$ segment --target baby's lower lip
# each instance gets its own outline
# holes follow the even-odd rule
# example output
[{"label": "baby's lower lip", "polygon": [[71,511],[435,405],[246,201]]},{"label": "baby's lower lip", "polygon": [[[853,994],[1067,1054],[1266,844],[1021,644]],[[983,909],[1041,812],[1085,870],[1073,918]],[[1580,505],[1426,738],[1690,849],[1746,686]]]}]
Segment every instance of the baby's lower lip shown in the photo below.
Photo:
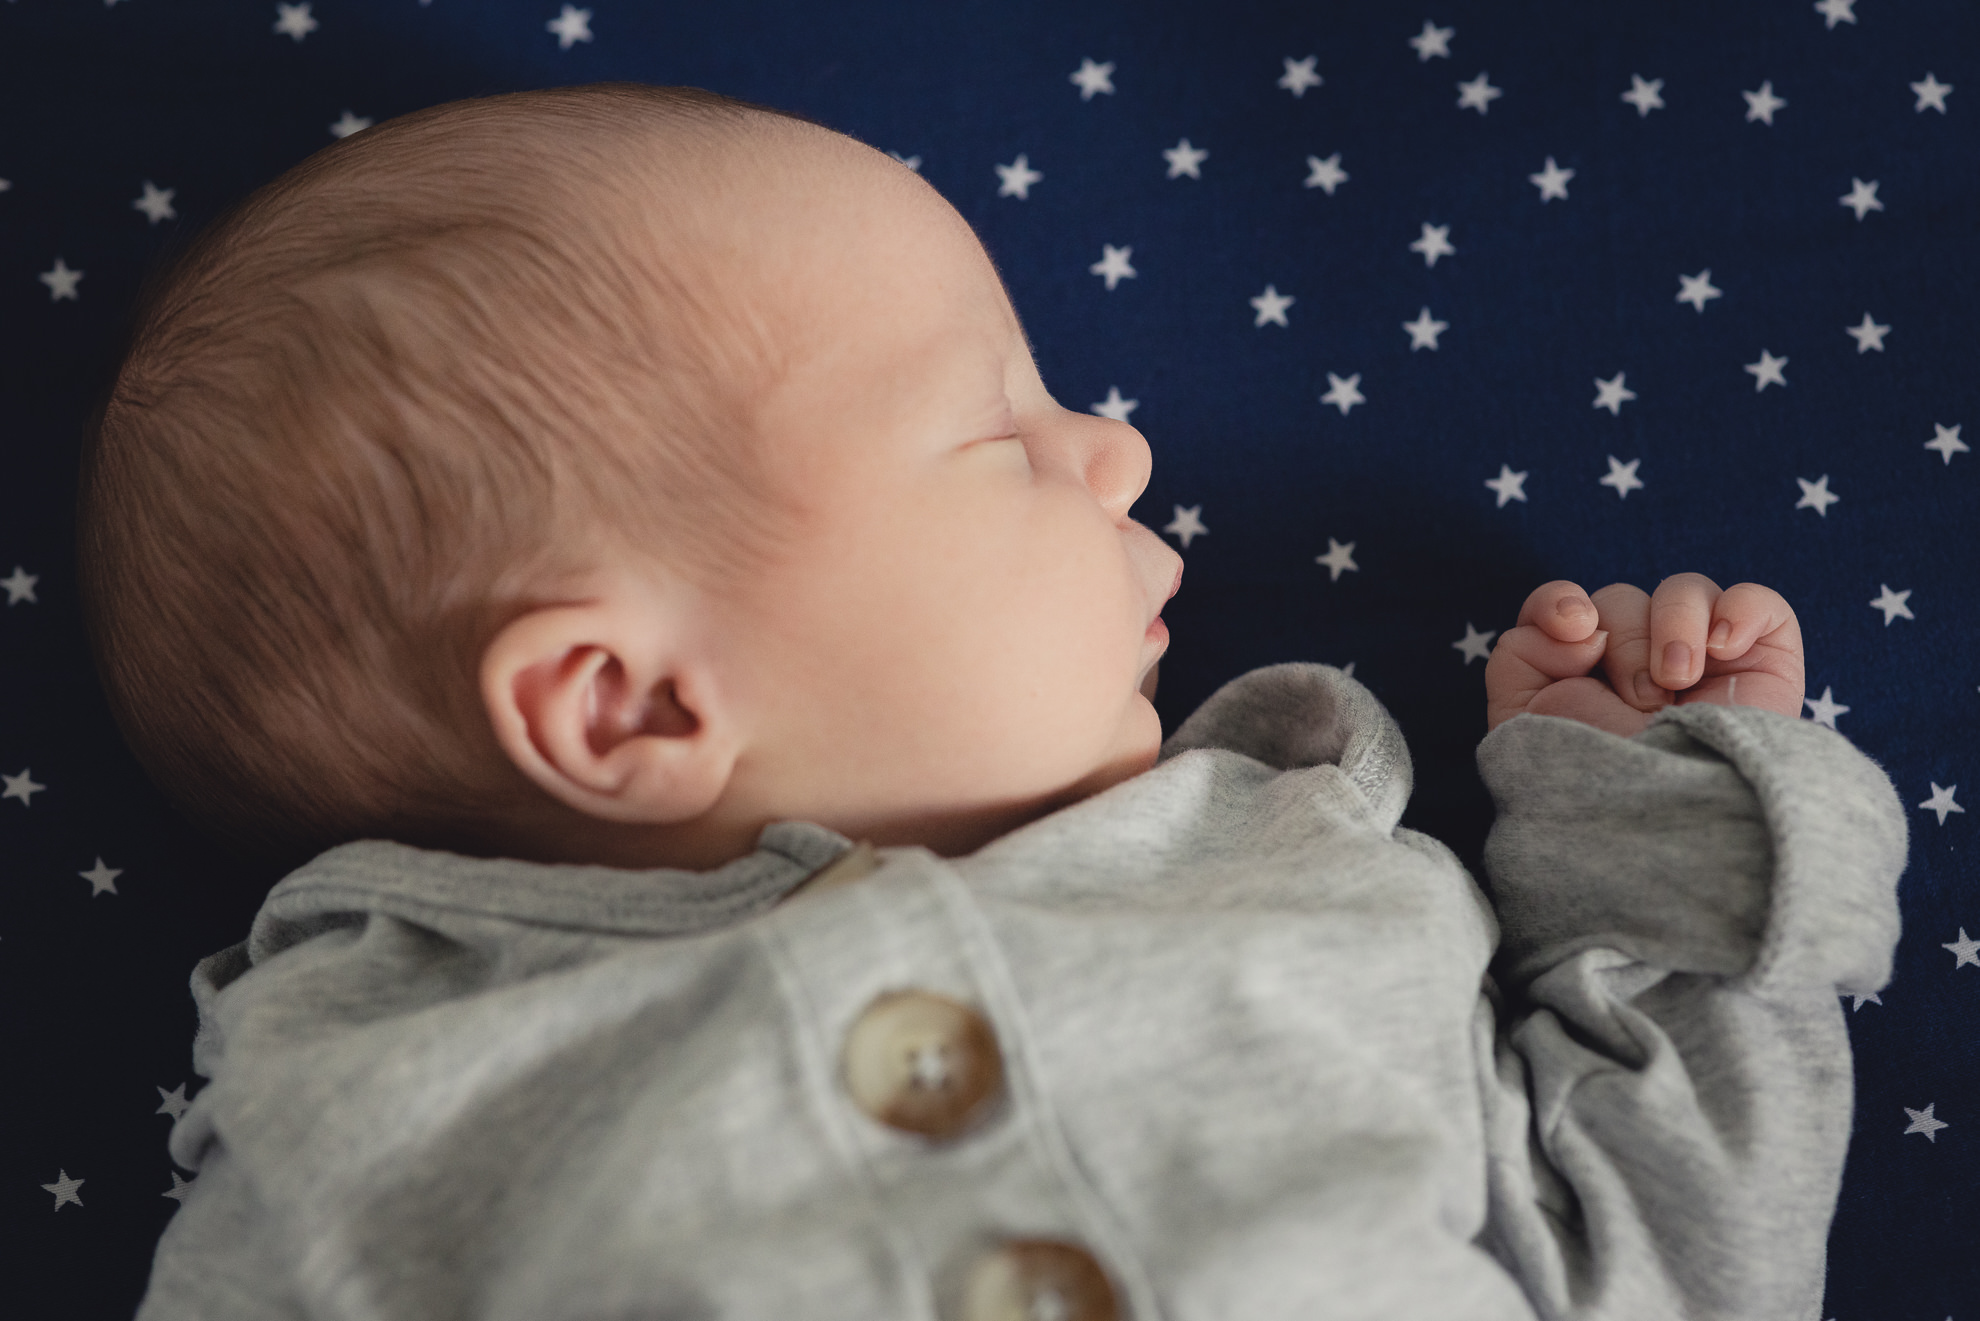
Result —
[{"label": "baby's lower lip", "polygon": [[1163,619],[1158,615],[1147,627],[1145,635],[1148,639],[1165,642],[1169,639],[1169,632]]}]

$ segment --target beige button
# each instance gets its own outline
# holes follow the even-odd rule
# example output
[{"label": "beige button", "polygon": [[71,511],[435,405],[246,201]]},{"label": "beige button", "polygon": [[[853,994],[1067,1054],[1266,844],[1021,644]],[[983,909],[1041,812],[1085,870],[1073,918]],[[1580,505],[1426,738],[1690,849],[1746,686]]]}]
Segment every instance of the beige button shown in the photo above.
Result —
[{"label": "beige button", "polygon": [[1074,1244],[1044,1240],[1012,1240],[978,1260],[972,1267],[964,1286],[962,1321],[1115,1321],[1119,1314],[1114,1291],[1104,1271],[1089,1253]]},{"label": "beige button", "polygon": [[991,1027],[975,1009],[924,990],[882,993],[862,1012],[847,1035],[842,1056],[843,1077],[851,1097],[868,1115],[890,1126],[938,1140],[958,1136],[980,1117],[1001,1089],[1003,1078],[1000,1050]]}]

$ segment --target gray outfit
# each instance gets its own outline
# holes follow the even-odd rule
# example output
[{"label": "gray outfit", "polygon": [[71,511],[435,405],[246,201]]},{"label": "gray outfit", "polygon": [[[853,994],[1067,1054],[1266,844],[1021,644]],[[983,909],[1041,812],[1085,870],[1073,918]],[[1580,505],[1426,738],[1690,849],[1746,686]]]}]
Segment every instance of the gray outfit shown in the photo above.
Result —
[{"label": "gray outfit", "polygon": [[[1166,742],[1154,769],[951,860],[916,846],[878,849],[879,869],[851,883],[793,890],[852,844],[812,822],[771,823],[753,854],[703,874],[477,860],[368,840],[328,851],[274,888],[246,940],[198,965],[196,1068],[211,1079],[172,1133],[173,1157],[200,1174],[159,1247],[141,1321],[175,1318],[922,1318],[951,1315],[963,1265],[1009,1237],[1078,1243],[1105,1267],[1123,1314],[1138,1318],[1814,1318],[1851,1114],[1851,1061],[1838,993],[1875,991],[1889,978],[1907,823],[1886,775],[1832,729],[1750,708],[1672,707],[1631,740],[1552,716],[1518,716],[1482,740],[1477,762],[1499,812],[1484,855],[1494,901],[1436,839],[1398,826],[1412,774],[1401,731],[1369,690],[1334,668],[1300,662],[1252,671],[1216,692]],[[849,1099],[839,1057],[850,1028],[878,995],[928,990],[981,1012],[1001,1053],[1002,1089],[985,1119],[939,1142],[879,1123]]]}]

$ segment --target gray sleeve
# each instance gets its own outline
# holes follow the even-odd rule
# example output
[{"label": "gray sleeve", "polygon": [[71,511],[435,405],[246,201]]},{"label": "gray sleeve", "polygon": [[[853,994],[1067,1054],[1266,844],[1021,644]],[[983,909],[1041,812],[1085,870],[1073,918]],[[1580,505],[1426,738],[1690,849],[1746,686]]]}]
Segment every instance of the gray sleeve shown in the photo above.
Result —
[{"label": "gray sleeve", "polygon": [[1759,1318],[1820,1316],[1825,1248],[1851,1123],[1852,1063],[1837,990],[1874,991],[1888,979],[1899,924],[1894,890],[1906,856],[1907,824],[1891,783],[1878,766],[1832,730],[1760,710],[1696,704],[1666,709],[1643,734],[1628,740],[1561,718],[1525,715],[1503,724],[1479,745],[1478,764],[1499,812],[1483,858],[1502,928],[1503,1013],[1478,1036],[1492,1157],[1492,1247],[1548,1318]]},{"label": "gray sleeve", "polygon": [[299,1321],[307,1314],[289,1287],[287,1255],[278,1249],[274,1227],[249,1182],[219,1146],[210,1147],[189,1192],[163,1234],[155,1254],[149,1283],[135,1321]]}]

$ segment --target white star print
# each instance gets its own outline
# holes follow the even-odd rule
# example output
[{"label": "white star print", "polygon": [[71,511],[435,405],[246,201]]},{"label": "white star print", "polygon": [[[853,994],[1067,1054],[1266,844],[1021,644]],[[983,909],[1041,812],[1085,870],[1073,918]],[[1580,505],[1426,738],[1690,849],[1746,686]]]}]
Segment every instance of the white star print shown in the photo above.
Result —
[{"label": "white star print", "polygon": [[[1931,781],[1932,798],[1916,805],[1920,808],[1933,811],[1937,814],[1939,826],[1943,826],[1949,813],[1964,813],[1965,809],[1954,801],[1954,794],[1958,785],[1949,785],[1943,788]],[[1961,928],[1960,939],[1965,941],[1965,933]],[[1962,962],[1966,961],[1966,956],[1962,955]]]},{"label": "white star print", "polygon": [[1099,65],[1090,58],[1083,58],[1080,68],[1071,75],[1069,81],[1079,86],[1082,101],[1090,101],[1096,93],[1114,94],[1115,90],[1110,79],[1116,65],[1110,61]]},{"label": "white star print", "polygon": [[1845,332],[1855,339],[1859,354],[1870,350],[1883,351],[1883,336],[1888,333],[1891,327],[1887,324],[1876,324],[1867,310],[1860,325],[1845,328]]},{"label": "white star print", "polygon": [[64,1168],[58,1172],[58,1179],[55,1183],[40,1185],[43,1189],[55,1194],[54,1210],[58,1211],[66,1204],[73,1203],[79,1207],[84,1206],[77,1192],[86,1180],[68,1177]]},{"label": "white star print", "polygon": [[1870,210],[1881,211],[1885,209],[1883,203],[1877,198],[1878,181],[1865,182],[1852,176],[1852,189],[1850,193],[1838,199],[1840,204],[1852,208],[1859,223]]},{"label": "white star print", "polygon": [[[1958,930],[1958,937],[1955,942],[1943,943],[1941,947],[1954,953],[1956,960],[1954,970],[1970,964],[1980,968],[1980,942],[1969,938],[1961,926]],[[1940,823],[1943,824],[1943,812]]]},{"label": "white star print", "polygon": [[118,894],[114,879],[123,873],[121,869],[107,867],[101,857],[97,856],[91,869],[76,874],[88,881],[92,886],[91,897],[93,898],[105,892]]},{"label": "white star print", "polygon": [[1625,499],[1631,490],[1643,488],[1644,484],[1636,475],[1641,459],[1635,459],[1624,465],[1612,455],[1607,457],[1610,469],[1608,475],[1599,479],[1600,484],[1613,486],[1620,498]]},{"label": "white star print", "polygon": [[277,3],[279,18],[272,30],[278,34],[289,35],[299,44],[309,32],[315,31],[319,24],[311,14],[311,3],[294,4]]},{"label": "white star print", "polygon": [[1011,165],[998,164],[994,167],[1001,180],[998,196],[1014,196],[1020,199],[1028,199],[1029,188],[1044,177],[1029,166],[1027,155],[1020,153]]},{"label": "white star print", "polygon": [[1528,500],[1523,488],[1523,483],[1530,473],[1527,471],[1513,472],[1508,465],[1502,464],[1499,476],[1494,479],[1488,479],[1483,483],[1497,494],[1497,507],[1502,508],[1511,500],[1517,499],[1523,502]]},{"label": "white star print", "polygon": [[80,301],[76,287],[85,272],[68,268],[62,258],[58,256],[52,269],[37,276],[51,289],[51,302],[66,299]]},{"label": "white star print", "polygon": [[170,1172],[173,1183],[173,1187],[160,1195],[172,1199],[182,1204],[193,1183],[185,1179],[175,1170]]},{"label": "white star print", "polygon": [[1770,384],[1778,384],[1784,388],[1787,383],[1781,369],[1790,361],[1787,357],[1775,358],[1763,347],[1760,360],[1755,363],[1745,365],[1744,369],[1756,377],[1756,393],[1762,391]]},{"label": "white star print", "polygon": [[1946,1121],[1938,1121],[1934,1116],[1935,1102],[1920,1110],[1915,1110],[1909,1107],[1902,1107],[1911,1121],[1910,1125],[1904,1130],[1904,1134],[1921,1133],[1927,1137],[1929,1142],[1935,1142],[1936,1132],[1950,1126]]},{"label": "white star print", "polygon": [[1104,401],[1094,403],[1089,407],[1093,413],[1114,420],[1124,422],[1128,421],[1129,415],[1138,405],[1138,400],[1122,398],[1117,387],[1110,385],[1107,397]]},{"label": "white star print", "polygon": [[1702,314],[1706,301],[1722,297],[1722,291],[1712,284],[1710,267],[1693,276],[1679,275],[1681,287],[1675,301],[1692,304],[1698,312]]},{"label": "white star print", "polygon": [[1774,95],[1770,81],[1764,81],[1759,91],[1742,91],[1742,96],[1746,99],[1748,106],[1746,122],[1760,121],[1769,126],[1773,123],[1773,113],[1789,104],[1786,100]]},{"label": "white star print", "polygon": [[1331,388],[1320,397],[1320,402],[1337,406],[1343,416],[1347,415],[1352,407],[1367,402],[1358,387],[1361,376],[1358,372],[1344,380],[1330,371],[1326,373]]},{"label": "white star print", "polygon": [[1448,322],[1433,319],[1428,308],[1424,305],[1414,321],[1402,323],[1402,328],[1410,335],[1412,352],[1422,348],[1428,348],[1434,351],[1439,347],[1438,338],[1448,327]]},{"label": "white star print", "polygon": [[1631,89],[1623,94],[1620,99],[1635,106],[1639,113],[1639,117],[1646,117],[1652,109],[1665,107],[1661,97],[1662,79],[1646,80],[1633,73],[1631,77],[1632,84]]},{"label": "white star print", "polygon": [[1626,373],[1619,371],[1611,381],[1595,377],[1594,382],[1598,389],[1598,394],[1593,403],[1594,408],[1607,408],[1614,416],[1619,416],[1622,403],[1637,397],[1635,392],[1626,388],[1624,382]]},{"label": "white star print", "polygon": [[1837,501],[1841,498],[1827,489],[1828,475],[1824,474],[1819,480],[1812,482],[1798,477],[1795,479],[1802,489],[1802,495],[1793,508],[1814,508],[1819,515],[1825,517],[1827,506]]},{"label": "white star print", "polygon": [[1291,92],[1297,98],[1303,98],[1304,91],[1310,87],[1322,85],[1324,80],[1316,73],[1317,56],[1310,55],[1302,60],[1296,61],[1289,57],[1284,58],[1284,73],[1276,85]]},{"label": "white star print", "polygon": [[1310,172],[1304,187],[1321,187],[1329,196],[1333,196],[1337,187],[1351,177],[1341,166],[1341,153],[1337,152],[1324,160],[1315,156],[1307,156],[1306,162]]},{"label": "white star print", "polygon": [[1208,530],[1200,520],[1201,505],[1185,508],[1176,504],[1173,519],[1164,529],[1165,533],[1177,536],[1185,550],[1196,535],[1207,535]]},{"label": "white star print", "polygon": [[10,181],[0,177],[0,192],[5,192],[11,189],[12,185]]},{"label": "white star print", "polygon": [[1813,7],[1826,18],[1826,27],[1831,30],[1840,22],[1848,22],[1854,25],[1856,21],[1853,11],[1854,0],[1819,0]]},{"label": "white star print", "polygon": [[1327,567],[1330,572],[1330,581],[1338,581],[1342,571],[1358,571],[1358,566],[1351,557],[1356,543],[1350,542],[1343,545],[1330,536],[1328,536],[1329,548],[1327,554],[1316,557],[1316,562]]},{"label": "white star print", "polygon": [[919,173],[922,162],[920,154],[910,157],[902,156],[899,152],[889,149],[888,153],[891,157],[911,170]]},{"label": "white star print", "polygon": [[1424,221],[1421,227],[1421,236],[1409,246],[1409,250],[1423,254],[1427,267],[1433,267],[1440,256],[1454,255],[1456,249],[1448,241],[1450,226],[1434,226]]},{"label": "white star print", "polygon": [[1890,625],[1896,617],[1911,619],[1916,618],[1906,604],[1913,589],[1895,593],[1886,584],[1880,583],[1880,596],[1872,600],[1869,605],[1884,612],[1886,627]]},{"label": "white star print", "polygon": [[1263,293],[1250,299],[1250,305],[1256,310],[1255,327],[1261,327],[1269,323],[1275,323],[1283,327],[1288,326],[1285,312],[1297,299],[1279,294],[1273,285],[1268,284]]},{"label": "white star print", "polygon": [[10,776],[0,775],[0,783],[4,783],[5,789],[0,794],[0,801],[10,798],[16,798],[25,806],[31,806],[31,798],[34,793],[45,791],[46,786],[36,782],[31,778],[31,768],[25,768],[18,775]]},{"label": "white star print", "polygon": [[560,50],[569,50],[576,41],[593,41],[593,36],[588,27],[593,11],[564,4],[557,19],[546,22],[545,28],[558,37]]},{"label": "white star print", "polygon": [[1103,244],[1103,258],[1089,267],[1090,272],[1105,279],[1107,289],[1111,292],[1122,278],[1136,278],[1137,272],[1129,263],[1132,246],[1117,248],[1109,244]]},{"label": "white star print", "polygon": [[159,189],[148,179],[143,182],[143,195],[132,202],[132,207],[145,213],[149,223],[154,224],[161,220],[175,218],[176,212],[172,205],[175,189]]},{"label": "white star print", "polygon": [[1864,1003],[1872,1003],[1882,1006],[1881,997],[1876,993],[1867,994],[1852,994],[1852,1012],[1859,1011]]},{"label": "white star print", "polygon": [[1421,33],[1409,39],[1408,44],[1416,50],[1420,63],[1435,57],[1449,58],[1448,44],[1455,33],[1454,27],[1438,27],[1430,20],[1426,19]]},{"label": "white star print", "polygon": [[329,126],[329,132],[340,140],[370,127],[374,121],[367,117],[359,117],[347,108],[338,120]]},{"label": "white star print", "polygon": [[[1963,424],[1948,427],[1935,423],[1935,439],[1925,443],[1924,448],[1938,450],[1942,455],[1946,465],[1950,464],[1955,453],[1968,451],[1971,447],[1959,437]],[[6,582],[0,582],[0,586],[8,586],[11,594],[12,588]],[[17,566],[16,575],[20,574]]]},{"label": "white star print", "polygon": [[1200,179],[1200,164],[1210,154],[1206,151],[1192,146],[1187,137],[1180,139],[1175,148],[1165,149],[1162,153],[1168,164],[1168,178],[1177,178],[1185,175],[1194,179]]},{"label": "white star print", "polygon": [[1470,108],[1476,109],[1482,116],[1487,113],[1490,102],[1503,94],[1502,90],[1489,84],[1487,72],[1481,71],[1473,81],[1456,83],[1461,93],[1457,105],[1459,109]]},{"label": "white star print", "polygon": [[1848,712],[1852,708],[1832,701],[1832,689],[1826,685],[1820,699],[1803,698],[1804,703],[1809,709],[1809,718],[1814,722],[1835,729],[1837,716]]},{"label": "white star print", "polygon": [[1542,171],[1528,176],[1529,180],[1540,190],[1540,200],[1544,203],[1553,198],[1568,199],[1567,182],[1574,177],[1576,171],[1559,167],[1552,156],[1548,156]]},{"label": "white star print", "polygon": [[[30,603],[38,603],[34,589],[39,576],[27,574],[22,566],[17,564],[9,578],[0,579],[0,587],[6,590],[10,607],[24,600]],[[1953,430],[1956,436],[1957,428]]]},{"label": "white star print", "polygon": [[185,1094],[188,1084],[183,1082],[169,1092],[161,1086],[155,1088],[160,1095],[161,1103],[154,1113],[168,1115],[176,1122],[190,1107],[190,1103]]},{"label": "white star print", "polygon": [[1463,653],[1463,663],[1467,666],[1475,659],[1484,659],[1489,655],[1491,639],[1496,636],[1496,631],[1479,633],[1468,620],[1465,627],[1465,637],[1450,645]]},{"label": "white star print", "polygon": [[1953,85],[1938,82],[1933,73],[1928,71],[1924,80],[1910,83],[1910,87],[1917,97],[1915,111],[1921,113],[1929,106],[1942,114],[1948,113],[1944,98],[1954,90]]}]

